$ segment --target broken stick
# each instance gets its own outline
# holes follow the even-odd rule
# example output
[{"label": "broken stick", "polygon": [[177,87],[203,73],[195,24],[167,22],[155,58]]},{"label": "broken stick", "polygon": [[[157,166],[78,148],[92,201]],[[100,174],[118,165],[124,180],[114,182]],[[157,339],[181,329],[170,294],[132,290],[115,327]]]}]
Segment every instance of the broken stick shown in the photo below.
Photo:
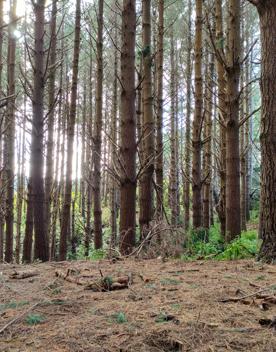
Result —
[{"label": "broken stick", "polygon": [[258,291],[254,293],[249,294],[239,297],[232,297],[220,300],[218,301],[222,303],[233,302],[237,302],[243,300],[243,299],[253,297],[260,294],[261,293],[272,289],[276,289],[276,284],[269,286]]}]

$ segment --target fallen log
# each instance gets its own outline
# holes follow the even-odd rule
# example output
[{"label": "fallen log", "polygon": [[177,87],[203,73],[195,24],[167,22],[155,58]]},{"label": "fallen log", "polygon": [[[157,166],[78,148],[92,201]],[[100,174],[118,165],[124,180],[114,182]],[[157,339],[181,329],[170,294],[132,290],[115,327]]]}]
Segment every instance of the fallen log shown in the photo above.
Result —
[{"label": "fallen log", "polygon": [[75,276],[71,275],[71,270],[69,269],[65,272],[56,269],[55,274],[56,276],[62,278],[68,282],[83,286],[87,290],[91,290],[95,292],[104,292],[108,291],[119,290],[128,288],[132,281],[132,275],[124,276],[115,278],[108,276],[102,277],[99,279],[92,280],[88,280],[81,276]]},{"label": "fallen log", "polygon": [[25,271],[17,272],[15,269],[9,276],[10,279],[24,279],[36,276],[37,276],[40,274],[36,271]]}]

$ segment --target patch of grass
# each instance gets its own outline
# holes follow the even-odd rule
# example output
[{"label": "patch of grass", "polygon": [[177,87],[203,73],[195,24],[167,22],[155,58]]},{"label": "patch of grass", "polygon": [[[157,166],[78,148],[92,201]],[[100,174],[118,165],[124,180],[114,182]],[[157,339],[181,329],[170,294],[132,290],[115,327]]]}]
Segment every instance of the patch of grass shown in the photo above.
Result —
[{"label": "patch of grass", "polygon": [[110,288],[113,283],[113,278],[109,276],[105,277],[104,277],[103,281],[106,288],[109,289],[110,289]]},{"label": "patch of grass", "polygon": [[261,281],[261,280],[265,280],[266,279],[265,275],[260,275],[256,277],[256,280]]},{"label": "patch of grass", "polygon": [[126,321],[128,321],[126,316],[124,312],[118,312],[112,315],[113,322],[115,322],[119,324],[123,324],[128,322]]},{"label": "patch of grass", "polygon": [[161,285],[177,285],[181,284],[181,281],[176,279],[170,278],[165,278],[160,280]]},{"label": "patch of grass", "polygon": [[52,291],[51,289],[51,294],[54,295],[60,294],[62,291],[60,287],[58,287],[54,288]]},{"label": "patch of grass", "polygon": [[50,302],[52,305],[62,305],[66,304],[66,301],[57,299]]},{"label": "patch of grass", "polygon": [[29,304],[29,301],[18,301],[20,302],[15,301],[11,301],[11,302],[5,304],[1,304],[0,307],[0,311],[2,311],[8,309],[16,309]]},{"label": "patch of grass", "polygon": [[155,322],[158,323],[164,323],[168,322],[167,315],[165,313],[161,313],[155,318]]},{"label": "patch of grass", "polygon": [[181,309],[181,304],[176,303],[171,305],[172,309],[177,310]]},{"label": "patch of grass", "polygon": [[104,249],[94,250],[96,249],[90,249],[89,254],[88,256],[85,256],[85,248],[84,244],[80,244],[77,248],[77,253],[74,255],[71,254],[73,253],[69,253],[68,258],[71,260],[75,260],[88,259],[97,261],[105,258],[107,254],[107,251]]},{"label": "patch of grass", "polygon": [[44,322],[45,321],[45,317],[39,314],[29,314],[26,318],[26,323],[29,325],[36,325]]},{"label": "patch of grass", "polygon": [[106,256],[106,251],[102,249],[98,249],[100,250],[92,250],[90,254],[89,255],[89,259],[93,260],[97,260],[104,259]]}]

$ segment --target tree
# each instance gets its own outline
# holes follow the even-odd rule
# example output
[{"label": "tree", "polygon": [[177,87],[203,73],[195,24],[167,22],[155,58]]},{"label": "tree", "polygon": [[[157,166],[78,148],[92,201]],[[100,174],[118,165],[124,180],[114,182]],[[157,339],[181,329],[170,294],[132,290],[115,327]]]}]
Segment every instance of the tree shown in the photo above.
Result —
[{"label": "tree", "polygon": [[34,229],[35,238],[34,247],[34,258],[39,259],[43,261],[47,261],[49,257],[47,242],[47,238],[45,222],[45,196],[43,170],[44,162],[43,148],[44,126],[44,105],[45,75],[45,62],[44,39],[45,35],[44,30],[45,19],[44,15],[45,9],[45,0],[37,0],[37,2],[33,2],[33,6],[35,18],[34,29],[34,37],[35,43],[34,47],[33,80],[33,90],[32,103],[33,107],[32,128],[31,150],[30,173],[30,188],[32,201],[31,202],[33,207]]},{"label": "tree", "polygon": [[177,134],[177,108],[176,104],[177,96],[177,71],[175,47],[174,35],[173,34],[173,28],[170,37],[170,76],[170,134],[170,164],[169,187],[169,202],[171,210],[171,223],[173,226],[177,225],[178,219],[178,180],[177,167],[178,163],[177,156],[177,145],[178,141]]},{"label": "tree", "polygon": [[164,51],[164,0],[159,0],[158,5],[158,28],[157,51],[157,100],[156,133],[156,162],[155,166],[157,194],[156,204],[157,210],[157,216],[162,219],[163,213],[163,153],[163,73]]},{"label": "tree", "polygon": [[71,89],[70,106],[68,126],[67,145],[66,177],[66,181],[64,198],[64,202],[62,212],[62,219],[60,239],[59,254],[59,260],[66,260],[67,250],[67,244],[70,219],[71,202],[72,198],[72,169],[73,147],[75,131],[76,111],[77,96],[78,80],[79,60],[80,44],[80,25],[81,21],[80,0],[76,0],[75,25],[75,29],[74,48],[72,68],[72,82]]},{"label": "tree", "polygon": [[101,205],[101,143],[102,123],[103,88],[103,4],[103,0],[99,0],[98,17],[98,26],[97,49],[97,74],[96,81],[97,79],[96,94],[96,103],[95,122],[93,138],[94,147],[93,150],[93,156],[94,160],[93,165],[94,169],[93,186],[94,198],[93,196],[94,212],[94,241],[95,249],[100,249],[102,246],[102,221],[101,214],[102,216]]},{"label": "tree", "polygon": [[195,41],[194,45],[195,55],[195,61],[194,65],[195,69],[195,110],[193,124],[193,138],[192,142],[193,148],[193,155],[192,178],[193,200],[193,224],[194,228],[199,228],[202,224],[202,215],[201,192],[202,185],[201,174],[201,136],[203,119],[202,108],[203,93],[202,80],[202,25],[203,19],[202,14],[203,0],[196,0],[196,18]]},{"label": "tree", "polygon": [[140,222],[141,232],[142,237],[145,236],[153,216],[153,183],[154,161],[154,130],[153,107],[152,82],[152,69],[151,26],[151,0],[142,0],[142,26],[143,40],[142,55],[143,69],[142,92],[143,116],[143,120],[142,137],[144,146],[143,155],[143,162],[142,166],[143,170],[141,178]]},{"label": "tree", "polygon": [[14,166],[15,150],[14,152],[15,140],[15,66],[16,44],[16,40],[14,32],[16,21],[16,0],[11,3],[10,16],[8,28],[8,66],[7,70],[8,76],[8,97],[10,97],[7,102],[7,112],[5,120],[5,134],[4,157],[5,176],[4,177],[6,184],[6,204],[5,211],[6,233],[5,262],[11,262],[13,259],[13,239],[14,217]]},{"label": "tree", "polygon": [[[2,84],[3,56],[2,54],[3,50],[3,10],[4,0],[0,0],[0,98],[1,100],[3,95],[2,92]],[[3,132],[2,134],[3,128],[3,120],[4,118],[2,113],[0,116],[0,195],[3,200],[3,198],[4,194],[2,164],[3,160],[2,155],[2,144]],[[0,203],[0,261],[1,263],[3,259],[4,245],[4,213],[3,204]]]},{"label": "tree", "polygon": [[47,133],[48,131],[47,140],[46,169],[45,184],[45,201],[46,199],[45,216],[46,232],[48,245],[49,247],[49,241],[51,229],[51,207],[52,203],[53,183],[53,169],[54,161],[53,163],[54,141],[54,126],[56,98],[56,92],[55,88],[56,78],[56,70],[57,42],[56,26],[57,18],[57,0],[52,1],[52,10],[50,28],[50,59],[49,86],[48,107],[49,111],[48,116]]},{"label": "tree", "polygon": [[135,244],[135,233],[136,197],[136,125],[135,102],[135,48],[136,26],[136,0],[124,0],[122,12],[122,38],[121,61],[121,81],[122,85],[121,92],[121,136],[120,155],[122,167],[121,173],[120,196],[120,249],[123,254],[129,253]]},{"label": "tree", "polygon": [[276,195],[275,191],[276,187],[276,120],[275,116],[276,96],[276,67],[275,63],[276,51],[276,45],[275,41],[276,35],[276,25],[275,21],[276,15],[276,8],[274,0],[266,0],[262,1],[256,0],[249,1],[256,6],[259,14],[261,35],[262,55],[261,90],[262,100],[261,135],[260,135],[262,160],[261,183],[261,194],[259,234],[262,241],[262,245],[260,251],[259,258],[268,262],[276,261]]},{"label": "tree", "polygon": [[186,58],[187,62],[186,71],[186,123],[185,146],[185,179],[183,192],[184,196],[184,226],[186,230],[189,228],[190,218],[190,179],[191,167],[190,163],[191,159],[190,147],[191,131],[191,99],[192,91],[191,87],[192,83],[192,7],[191,0],[189,0],[188,5],[188,23],[187,30],[188,28],[187,45],[187,54]]},{"label": "tree", "polygon": [[240,13],[240,0],[229,0],[228,36],[227,40],[228,48],[226,55],[227,67],[225,71],[226,75],[226,113],[225,117],[226,139],[226,236],[225,238],[228,243],[241,233],[240,204],[240,161],[239,138],[239,99],[240,95],[239,86],[240,78],[241,56]]},{"label": "tree", "polygon": [[223,62],[221,58],[224,58],[224,38],[223,27],[222,4],[222,0],[216,0],[215,5],[215,15],[216,21],[215,25],[216,29],[216,53],[217,51],[216,60],[217,81],[218,89],[218,112],[220,124],[220,131],[219,144],[220,150],[219,163],[220,185],[220,192],[219,201],[217,205],[217,211],[221,227],[221,234],[225,239],[226,227],[226,185],[226,142],[225,127],[223,123],[225,116],[226,107],[225,104],[225,99],[226,81],[224,75],[224,67]]},{"label": "tree", "polygon": [[206,86],[205,103],[205,108],[204,141],[205,141],[204,148],[204,174],[203,197],[203,228],[208,229],[210,228],[210,224],[211,192],[212,166],[212,153],[211,149],[212,139],[212,122],[213,100],[213,83],[214,79],[213,75],[214,69],[214,56],[215,55],[211,54],[209,60],[207,58],[206,69],[207,72],[205,86]]},{"label": "tree", "polygon": [[[111,128],[111,137],[112,141],[111,152],[112,163],[114,163],[117,158],[117,146],[118,134],[117,129],[118,129],[117,125],[118,119],[117,120],[118,110],[118,51],[116,47],[114,49],[114,71],[113,88],[112,105]],[[115,246],[117,239],[117,216],[118,210],[117,212],[118,204],[117,206],[118,190],[117,181],[114,175],[111,181],[112,185],[111,186],[110,200],[111,215],[110,219],[111,233],[111,240],[112,246]],[[117,17],[115,14],[115,40],[116,45],[118,42]]]}]

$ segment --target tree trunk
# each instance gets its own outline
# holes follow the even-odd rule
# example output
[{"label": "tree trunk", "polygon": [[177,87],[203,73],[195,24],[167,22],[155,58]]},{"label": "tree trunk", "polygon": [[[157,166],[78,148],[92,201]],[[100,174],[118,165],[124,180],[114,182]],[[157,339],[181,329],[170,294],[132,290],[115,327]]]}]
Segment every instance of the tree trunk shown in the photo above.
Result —
[{"label": "tree trunk", "polygon": [[143,126],[142,130],[144,143],[144,149],[143,172],[141,180],[140,224],[142,237],[145,236],[148,230],[150,222],[153,216],[153,183],[154,161],[154,130],[153,107],[152,84],[152,59],[151,54],[152,50],[151,45],[151,0],[142,0],[142,21],[143,43],[142,56],[143,54],[143,74],[142,91],[143,113]]},{"label": "tree trunk", "polygon": [[[2,80],[3,60],[3,54],[2,56],[3,48],[3,10],[4,0],[0,0],[0,97],[1,99],[3,95],[2,92]],[[3,160],[2,149],[3,127],[3,122],[4,116],[1,112],[0,119],[0,194],[2,201],[5,195],[4,193],[3,178]],[[3,260],[4,252],[4,209],[3,202],[4,201],[0,202],[0,264]]]},{"label": "tree trunk", "polygon": [[25,263],[30,263],[32,259],[32,253],[33,233],[34,224],[33,209],[33,202],[32,189],[31,180],[29,180],[28,187],[28,196],[27,205],[26,218],[25,235],[23,245],[23,251],[22,262]]},{"label": "tree trunk", "polygon": [[188,230],[190,222],[190,191],[191,159],[190,147],[191,137],[191,95],[192,91],[191,87],[192,75],[192,5],[191,0],[189,0],[188,5],[188,25],[187,50],[186,83],[187,87],[186,108],[186,122],[185,145],[185,179],[183,193],[184,191],[184,224],[185,230]]},{"label": "tree trunk", "polygon": [[206,81],[206,98],[205,119],[204,140],[205,138],[204,153],[204,174],[203,197],[203,226],[206,230],[210,228],[210,206],[212,172],[212,120],[213,98],[213,84],[214,76],[213,78],[214,68],[214,56],[212,53],[210,56],[210,61],[208,65]]},{"label": "tree trunk", "polygon": [[7,95],[11,96],[7,102],[7,113],[5,119],[5,133],[4,156],[4,176],[6,187],[6,203],[5,212],[6,234],[5,261],[8,262],[12,262],[13,258],[13,247],[14,213],[14,180],[15,138],[15,65],[16,43],[16,38],[14,34],[16,17],[16,0],[13,0],[10,10],[10,14],[8,30],[8,65],[7,69],[8,79],[8,90]]},{"label": "tree trunk", "polygon": [[[115,161],[117,157],[117,135],[118,137],[117,128],[118,101],[118,58],[117,47],[114,50],[114,72],[112,106],[111,134],[112,145],[111,156],[111,165],[114,165]],[[111,233],[111,247],[114,248],[116,244],[117,238],[117,183],[115,178],[111,180],[112,184],[111,186],[110,201],[111,215],[110,219]],[[118,43],[117,36],[117,27],[115,30],[115,43]],[[116,21],[115,25],[117,25],[117,15],[116,17]],[[117,172],[114,170],[115,174]]]},{"label": "tree trunk", "polygon": [[178,193],[177,170],[177,147],[176,128],[177,130],[176,121],[176,117],[177,113],[176,104],[176,68],[175,49],[174,51],[175,45],[174,38],[172,29],[170,39],[170,64],[171,68],[170,79],[170,99],[171,103],[170,112],[170,164],[169,187],[169,204],[171,211],[171,224],[176,227],[178,220]]},{"label": "tree trunk", "polygon": [[[216,64],[218,87],[218,111],[220,123],[220,158],[219,172],[220,178],[220,194],[218,203],[216,209],[218,214],[220,225],[221,234],[225,239],[226,229],[226,187],[226,137],[225,128],[223,123],[225,119],[226,108],[225,101],[225,95],[226,83],[224,75],[224,68],[222,63],[218,57],[216,57]],[[222,4],[222,0],[216,0],[215,6],[216,16],[216,38],[217,50],[221,57],[224,57],[224,42],[223,27]]]},{"label": "tree trunk", "polygon": [[240,25],[240,0],[229,0],[229,17],[228,40],[227,65],[226,76],[227,80],[226,89],[226,236],[225,238],[228,243],[241,233],[240,204],[240,162],[239,139],[239,90],[241,50]]},{"label": "tree trunk", "polygon": [[158,7],[158,28],[157,51],[157,106],[156,127],[157,131],[156,140],[156,182],[157,192],[156,207],[157,217],[162,220],[163,216],[163,156],[163,79],[164,45],[164,0],[159,0]]},{"label": "tree trunk", "polygon": [[275,115],[276,99],[276,44],[275,40],[276,36],[276,8],[274,0],[268,0],[264,1],[258,1],[258,10],[260,18],[262,53],[262,63],[261,86],[262,101],[261,138],[262,169],[261,174],[261,200],[259,233],[263,242],[260,251],[259,258],[267,262],[271,262],[276,260],[276,172],[276,119]]},{"label": "tree trunk", "polygon": [[32,100],[33,110],[31,147],[30,168],[30,182],[31,184],[29,198],[33,198],[28,202],[33,205],[33,210],[28,213],[33,213],[35,238],[34,258],[44,261],[48,261],[48,252],[45,228],[45,198],[43,174],[43,141],[44,127],[43,104],[43,98],[45,81],[44,76],[44,24],[45,20],[44,16],[45,4],[45,0],[40,0],[33,4],[35,16],[35,29],[34,37],[35,39],[34,54],[33,87],[33,96]]},{"label": "tree trunk", "polygon": [[121,208],[120,215],[120,249],[123,254],[131,252],[132,248],[135,244],[136,188],[136,125],[135,102],[135,49],[136,27],[136,0],[124,0],[122,14],[122,38],[121,61],[121,79],[122,83],[121,98],[121,144],[120,148],[121,162],[123,166],[121,172],[120,201]]},{"label": "tree trunk", "polygon": [[96,90],[96,102],[95,121],[93,137],[94,147],[93,153],[94,163],[93,191],[94,219],[94,245],[96,250],[102,248],[102,222],[101,199],[101,154],[102,139],[101,137],[103,121],[102,122],[103,94],[103,6],[104,2],[103,0],[99,0],[98,5],[98,26],[97,49],[97,74],[96,79],[97,83]]},{"label": "tree trunk", "polygon": [[64,202],[62,212],[62,219],[60,239],[59,254],[59,258],[62,262],[62,260],[66,260],[67,252],[67,244],[70,221],[70,214],[72,195],[72,165],[73,151],[74,137],[76,114],[77,93],[78,79],[79,60],[80,44],[80,27],[81,17],[80,4],[80,0],[76,0],[75,28],[74,49],[72,71],[72,82],[71,91],[70,106],[67,137],[67,149],[66,172],[66,181],[64,198]]},{"label": "tree trunk", "polygon": [[18,176],[17,199],[17,210],[16,233],[16,238],[15,257],[16,263],[20,264],[21,242],[21,231],[23,210],[23,202],[25,191],[24,193],[25,179],[24,181],[25,175],[25,157],[26,149],[25,151],[26,141],[25,133],[26,127],[26,106],[27,98],[25,95],[24,100],[24,106],[23,115],[24,113],[23,122],[23,130],[20,135],[22,134],[22,138],[19,138],[18,149],[18,171]]},{"label": "tree trunk", "polygon": [[193,227],[197,228],[201,227],[202,223],[202,209],[201,190],[202,186],[201,179],[201,134],[203,118],[202,113],[202,100],[203,96],[202,85],[202,23],[203,19],[202,16],[202,12],[203,0],[196,0],[196,19],[195,42],[195,110],[193,124],[193,161],[192,178],[193,186],[192,184],[193,194]]},{"label": "tree trunk", "polygon": [[48,134],[47,144],[46,165],[45,188],[45,200],[46,204],[45,209],[45,221],[47,240],[47,244],[49,247],[49,241],[51,230],[51,209],[53,190],[53,167],[54,131],[55,107],[55,95],[56,93],[55,88],[56,66],[55,68],[56,60],[56,48],[57,44],[56,31],[57,4],[57,0],[54,0],[52,4],[52,10],[50,28],[50,41],[51,45],[49,49],[50,51],[50,58],[49,63],[50,67],[49,82],[49,86],[48,109],[49,109],[47,130]]}]

